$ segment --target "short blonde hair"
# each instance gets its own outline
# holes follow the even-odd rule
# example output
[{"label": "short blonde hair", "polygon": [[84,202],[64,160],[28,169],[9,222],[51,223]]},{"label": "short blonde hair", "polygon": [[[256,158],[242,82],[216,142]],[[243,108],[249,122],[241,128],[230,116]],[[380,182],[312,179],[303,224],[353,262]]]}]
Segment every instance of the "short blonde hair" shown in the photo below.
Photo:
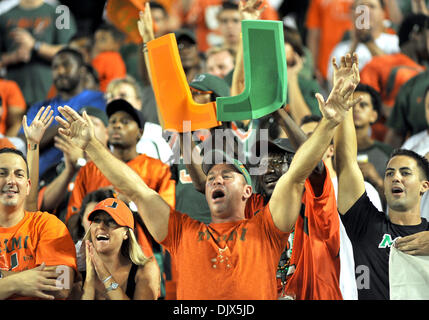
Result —
[{"label": "short blonde hair", "polygon": [[130,75],[127,75],[123,78],[118,78],[111,80],[107,86],[106,91],[106,95],[107,95],[116,89],[119,85],[126,84],[127,84],[133,87],[136,95],[137,99],[141,100],[143,99],[143,95],[141,87],[135,79],[135,78]]},{"label": "short blonde hair", "polygon": [[233,59],[234,64],[235,64],[236,54],[235,50],[234,50],[231,48],[223,46],[213,46],[208,49],[205,54],[206,58],[206,60],[211,56],[225,51],[229,52]]}]

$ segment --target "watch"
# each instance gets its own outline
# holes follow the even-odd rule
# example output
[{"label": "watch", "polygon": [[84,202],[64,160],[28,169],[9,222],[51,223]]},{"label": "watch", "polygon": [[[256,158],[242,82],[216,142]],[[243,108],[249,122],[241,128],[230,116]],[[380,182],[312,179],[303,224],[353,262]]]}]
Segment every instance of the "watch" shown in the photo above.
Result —
[{"label": "watch", "polygon": [[108,292],[114,290],[116,290],[119,286],[119,284],[115,282],[112,282],[109,287],[106,288],[107,293]]},{"label": "watch", "polygon": [[78,158],[78,160],[76,162],[76,168],[80,168],[86,165],[87,162],[85,158]]}]

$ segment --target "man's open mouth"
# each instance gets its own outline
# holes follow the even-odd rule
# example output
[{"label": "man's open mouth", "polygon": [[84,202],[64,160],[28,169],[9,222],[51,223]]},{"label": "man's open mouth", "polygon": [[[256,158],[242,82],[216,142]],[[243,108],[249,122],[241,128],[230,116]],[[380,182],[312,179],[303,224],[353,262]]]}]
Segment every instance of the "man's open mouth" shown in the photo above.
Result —
[{"label": "man's open mouth", "polygon": [[213,191],[212,195],[212,199],[215,200],[220,199],[224,197],[225,197],[225,195],[224,191],[220,190],[216,190],[214,191]]}]

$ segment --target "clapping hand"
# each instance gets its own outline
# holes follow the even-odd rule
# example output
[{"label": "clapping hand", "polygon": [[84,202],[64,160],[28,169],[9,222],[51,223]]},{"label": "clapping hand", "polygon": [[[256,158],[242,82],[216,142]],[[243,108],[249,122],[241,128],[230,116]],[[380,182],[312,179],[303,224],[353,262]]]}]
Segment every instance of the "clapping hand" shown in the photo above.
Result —
[{"label": "clapping hand", "polygon": [[75,110],[68,106],[58,107],[58,110],[64,119],[58,116],[54,117],[61,126],[58,130],[59,134],[69,138],[68,140],[81,149],[85,150],[90,141],[95,138],[94,127],[92,122],[85,110],[82,117]]}]

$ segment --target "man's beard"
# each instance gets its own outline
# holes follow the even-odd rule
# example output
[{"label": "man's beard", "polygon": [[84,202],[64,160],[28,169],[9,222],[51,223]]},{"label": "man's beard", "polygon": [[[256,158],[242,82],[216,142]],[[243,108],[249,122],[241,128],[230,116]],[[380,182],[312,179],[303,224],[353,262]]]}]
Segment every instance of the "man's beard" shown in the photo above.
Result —
[{"label": "man's beard", "polygon": [[[60,78],[55,79],[54,83],[57,90],[60,91],[66,92],[68,93],[74,91],[79,84],[80,80],[79,78],[62,77]],[[67,79],[66,83],[62,82],[64,81],[58,81],[61,80],[63,79]]]}]

